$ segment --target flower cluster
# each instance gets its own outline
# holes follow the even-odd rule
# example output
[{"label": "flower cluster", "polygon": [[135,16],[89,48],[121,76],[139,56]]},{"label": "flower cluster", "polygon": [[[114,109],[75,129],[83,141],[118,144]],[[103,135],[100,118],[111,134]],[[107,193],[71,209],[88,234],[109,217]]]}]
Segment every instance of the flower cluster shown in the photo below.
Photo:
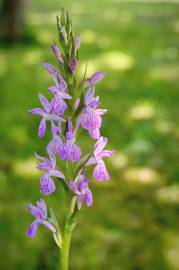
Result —
[{"label": "flower cluster", "polygon": [[[100,131],[102,124],[102,117],[108,110],[100,108],[100,103],[99,96],[95,96],[95,88],[98,82],[102,80],[106,74],[103,72],[98,72],[94,74],[89,78],[84,75],[83,79],[79,80],[77,74],[79,63],[79,51],[81,40],[80,35],[74,36],[72,29],[71,21],[68,15],[62,12],[61,18],[57,20],[60,48],[55,43],[51,45],[52,52],[56,58],[58,65],[58,70],[52,65],[48,63],[44,63],[44,67],[51,77],[54,84],[48,87],[48,98],[39,93],[39,99],[42,107],[29,110],[31,114],[39,115],[41,118],[38,130],[38,137],[44,137],[49,124],[52,137],[46,148],[46,151],[49,158],[36,154],[36,158],[40,161],[36,167],[43,173],[40,179],[40,192],[44,195],[48,196],[55,192],[56,188],[56,181],[63,184],[67,193],[70,194],[71,198],[75,198],[75,204],[78,211],[81,207],[83,202],[89,207],[93,202],[92,193],[89,187],[90,182],[86,175],[89,166],[94,166],[93,171],[93,176],[97,181],[108,180],[110,177],[103,159],[113,155],[113,151],[104,149],[108,141],[105,137],[101,136]],[[30,212],[36,219],[30,226],[27,233],[29,237],[34,237],[39,224],[43,224],[55,234],[56,230],[53,220],[47,221],[47,209],[44,201],[40,199],[36,207],[30,204],[28,208]],[[82,129],[86,130],[95,143],[91,151],[85,159],[80,145],[79,132]],[[63,160],[66,164],[66,171],[63,167],[63,173],[59,165]]]}]

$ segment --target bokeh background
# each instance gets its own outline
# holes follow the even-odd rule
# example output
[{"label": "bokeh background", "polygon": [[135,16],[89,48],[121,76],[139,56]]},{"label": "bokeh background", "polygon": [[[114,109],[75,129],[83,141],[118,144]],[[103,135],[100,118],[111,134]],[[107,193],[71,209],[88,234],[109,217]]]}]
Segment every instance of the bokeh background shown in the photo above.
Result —
[{"label": "bokeh background", "polygon": [[[102,133],[109,138],[109,149],[116,149],[115,156],[107,162],[111,175],[111,182],[98,184],[92,179],[92,189],[94,193],[94,206],[89,209],[83,208],[80,214],[79,223],[74,232],[70,261],[70,270],[179,270],[179,102],[179,1],[170,0],[164,1],[76,0],[24,0],[25,6],[19,9],[18,19],[23,21],[24,15],[25,24],[20,23],[15,32],[12,24],[9,33],[6,27],[12,13],[4,25],[1,20],[1,32],[4,36],[4,40],[0,42],[0,270],[58,270],[58,252],[48,231],[43,226],[34,240],[28,239],[25,235],[27,227],[32,220],[26,209],[27,203],[39,199],[39,174],[35,167],[34,150],[44,155],[44,148],[49,138],[48,134],[43,140],[37,137],[39,118],[28,115],[27,109],[38,106],[37,92],[45,93],[51,82],[50,77],[43,69],[42,62],[47,61],[55,64],[55,60],[50,51],[50,44],[57,39],[56,24],[56,17],[62,6],[70,11],[75,31],[82,34],[81,57],[81,72],[88,60],[88,75],[97,70],[109,72],[107,76],[97,87],[104,108],[108,108],[109,112],[105,115]],[[64,195],[59,185],[57,194],[46,200],[55,207],[61,223],[64,205]],[[86,138],[83,134],[81,140],[82,146],[87,144]]]}]

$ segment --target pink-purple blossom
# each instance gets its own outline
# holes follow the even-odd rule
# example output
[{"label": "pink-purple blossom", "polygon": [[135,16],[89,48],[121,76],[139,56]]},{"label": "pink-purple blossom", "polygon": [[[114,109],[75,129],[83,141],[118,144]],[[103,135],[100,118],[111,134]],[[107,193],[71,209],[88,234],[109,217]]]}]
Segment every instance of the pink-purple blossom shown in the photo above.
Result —
[{"label": "pink-purple blossom", "polygon": [[87,91],[85,98],[85,105],[86,105],[82,112],[81,119],[80,117],[81,125],[84,129],[88,130],[90,136],[94,139],[99,139],[100,135],[100,130],[102,123],[102,117],[100,117],[108,111],[106,109],[102,109],[96,108],[100,105],[99,98],[100,97],[94,97],[95,92],[95,88],[93,87]]},{"label": "pink-purple blossom", "polygon": [[39,137],[43,137],[45,135],[46,129],[46,121],[52,121],[65,122],[65,120],[61,117],[53,112],[52,109],[52,103],[47,100],[47,99],[44,95],[40,94],[39,95],[39,99],[41,103],[43,108],[35,108],[28,111],[29,112],[33,114],[42,116],[42,119],[41,119],[38,131],[38,135]]},{"label": "pink-purple blossom", "polygon": [[89,180],[84,176],[86,175],[78,175],[75,181],[69,181],[68,183],[69,187],[77,196],[77,201],[78,209],[80,209],[82,205],[83,202],[85,202],[88,207],[92,206],[93,200],[92,193],[90,189],[89,188],[88,183],[89,185]]},{"label": "pink-purple blossom", "polygon": [[40,161],[41,159],[42,163],[39,163],[37,166],[38,169],[44,172],[40,179],[40,191],[45,195],[49,195],[53,193],[56,189],[56,186],[54,181],[52,178],[52,177],[56,177],[60,179],[65,179],[65,178],[64,174],[60,171],[56,169],[56,159],[54,154],[53,153],[49,153],[49,155],[50,159],[48,159],[39,155],[36,154],[36,156]]},{"label": "pink-purple blossom", "polygon": [[76,144],[75,143],[75,137],[78,127],[78,125],[77,124],[73,130],[73,127],[72,122],[70,118],[68,121],[68,129],[66,133],[66,139],[61,148],[59,152],[59,157],[63,160],[75,162],[79,161],[81,157],[81,151],[80,147]]},{"label": "pink-purple blossom", "polygon": [[39,199],[41,200],[37,201],[37,206],[35,206],[31,204],[28,205],[28,209],[31,214],[35,217],[35,219],[30,225],[27,231],[27,235],[32,238],[34,238],[36,234],[38,226],[41,224],[42,224],[55,234],[56,230],[54,226],[49,222],[47,220],[47,208],[45,203],[43,199]]},{"label": "pink-purple blossom", "polygon": [[64,114],[65,110],[67,109],[67,105],[65,101],[66,99],[68,100],[73,98],[68,94],[67,89],[67,84],[61,74],[60,74],[56,72],[54,73],[52,73],[52,77],[55,83],[55,85],[53,85],[48,88],[49,92],[50,92],[54,95],[51,102],[52,107],[52,111],[58,115]]},{"label": "pink-purple blossom", "polygon": [[87,165],[92,165],[92,164],[96,165],[93,171],[93,175],[96,180],[100,181],[105,180],[109,180],[110,178],[110,177],[105,164],[103,160],[103,158],[108,157],[112,157],[114,151],[108,150],[104,150],[105,147],[109,139],[102,137],[101,136],[94,146],[94,153],[92,157],[90,158],[86,164]]},{"label": "pink-purple blossom", "polygon": [[50,153],[57,154],[60,150],[63,144],[61,137],[60,138],[61,130],[60,123],[57,125],[56,126],[53,122],[51,126],[52,140],[48,143],[47,148],[47,152]]}]

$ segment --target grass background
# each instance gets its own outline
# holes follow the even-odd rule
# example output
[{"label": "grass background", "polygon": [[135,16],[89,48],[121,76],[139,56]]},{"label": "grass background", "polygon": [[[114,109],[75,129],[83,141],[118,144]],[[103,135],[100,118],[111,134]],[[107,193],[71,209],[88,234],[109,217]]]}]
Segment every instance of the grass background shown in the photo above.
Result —
[{"label": "grass background", "polygon": [[[98,184],[92,179],[92,189],[94,193],[94,206],[90,209],[83,208],[80,214],[79,223],[74,233],[70,259],[70,270],[160,270],[179,270],[179,168],[178,164],[179,156],[179,79],[179,5],[178,1],[130,1],[108,0],[61,1],[53,0],[32,0],[27,3],[26,14],[26,32],[28,37],[26,42],[8,46],[1,43],[0,50],[0,205],[0,269],[5,270],[35,270],[58,269],[58,252],[48,231],[44,228],[40,229],[36,238],[32,240],[25,236],[26,228],[32,219],[26,209],[27,203],[39,199],[39,175],[35,167],[34,150],[42,154],[49,138],[48,134],[44,139],[37,138],[38,117],[33,117],[27,114],[27,110],[38,105],[37,95],[39,91],[44,93],[51,82],[49,77],[43,69],[42,62],[47,61],[56,63],[50,51],[49,46],[53,40],[57,40],[55,21],[55,17],[62,5],[68,9],[72,17],[75,31],[82,33],[81,60],[80,70],[83,70],[85,63],[89,62],[89,73],[100,70],[109,72],[107,76],[99,85],[97,92],[101,97],[103,108],[108,108],[108,114],[105,115],[102,133],[110,139],[109,148],[117,150],[114,158],[107,162],[111,175],[111,182]],[[46,201],[55,206],[60,221],[62,221],[63,207],[63,193],[59,186],[58,192]],[[83,147],[88,143],[84,134],[80,140]]]}]

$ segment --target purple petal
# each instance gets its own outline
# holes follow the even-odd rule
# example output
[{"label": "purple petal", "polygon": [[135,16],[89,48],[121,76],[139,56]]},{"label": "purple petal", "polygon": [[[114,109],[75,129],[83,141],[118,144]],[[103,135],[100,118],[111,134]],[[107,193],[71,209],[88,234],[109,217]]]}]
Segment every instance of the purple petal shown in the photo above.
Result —
[{"label": "purple petal", "polygon": [[54,68],[51,64],[47,63],[45,63],[43,64],[45,69],[51,74],[54,74],[55,73],[55,69]]},{"label": "purple petal", "polygon": [[91,190],[89,188],[86,193],[84,195],[84,200],[89,208],[90,207],[91,207],[93,203],[93,199]]},{"label": "purple petal", "polygon": [[49,195],[53,193],[55,191],[56,187],[54,182],[51,177],[47,174],[43,174],[45,175],[41,176],[40,181],[40,189],[41,193],[43,193],[45,195]]},{"label": "purple petal", "polygon": [[81,123],[82,127],[85,129],[90,130],[99,129],[101,126],[102,120],[101,116],[97,113],[96,114],[96,110],[92,109],[94,110],[90,110],[85,113],[82,114]]},{"label": "purple petal", "polygon": [[83,194],[88,190],[88,186],[89,180],[85,177],[79,182],[78,187],[79,192],[83,193]]},{"label": "purple petal", "polygon": [[61,179],[65,179],[65,177],[63,173],[57,170],[52,170],[51,172],[51,176],[54,176]]},{"label": "purple petal", "polygon": [[47,113],[49,113],[51,109],[50,104],[46,97],[44,95],[40,94],[38,95],[39,97],[39,99],[44,109]]},{"label": "purple petal", "polygon": [[62,145],[64,146],[60,149],[59,153],[59,157],[63,160],[76,162],[80,160],[81,156],[81,151],[80,147],[75,144],[71,143],[73,142],[68,142]]},{"label": "purple petal", "polygon": [[96,73],[92,75],[92,77],[86,80],[85,79],[84,86],[86,87],[90,87],[96,84],[103,79],[106,74],[105,72],[96,72]]},{"label": "purple petal", "polygon": [[27,231],[27,236],[33,238],[35,237],[36,233],[39,223],[38,223],[36,219],[29,227]]},{"label": "purple petal", "polygon": [[77,204],[79,211],[81,209],[84,198],[83,195],[79,195],[81,196],[78,196]]},{"label": "purple petal", "polygon": [[110,177],[106,168],[105,163],[101,160],[94,169],[93,174],[94,177],[97,181],[108,180],[110,179]]},{"label": "purple petal", "polygon": [[51,93],[56,94],[60,91],[59,90],[57,86],[53,85],[54,86],[50,86],[48,89]]},{"label": "purple petal", "polygon": [[45,226],[51,231],[54,233],[56,232],[56,230],[54,226],[50,223],[47,221],[42,221],[41,223]]},{"label": "purple petal", "polygon": [[65,114],[64,113],[67,108],[67,105],[65,101],[59,96],[56,96],[52,99],[51,104],[53,112],[59,115]]},{"label": "purple petal", "polygon": [[98,113],[100,115],[106,114],[105,113],[109,110],[105,109],[97,109],[95,110],[97,114]]},{"label": "purple petal", "polygon": [[71,153],[71,160],[74,162],[76,162],[80,160],[82,152],[81,151],[80,147],[78,145],[74,144],[73,147],[73,149]]},{"label": "purple petal", "polygon": [[103,79],[106,74],[105,72],[97,72],[91,77],[90,81],[92,85],[96,84],[97,83]]},{"label": "purple petal", "polygon": [[89,134],[90,135],[92,139],[98,140],[100,137],[100,130],[98,129],[94,129],[92,130],[88,130]]},{"label": "purple petal", "polygon": [[59,116],[60,115],[53,114],[49,114],[49,116],[50,120],[55,121],[61,122],[65,122],[65,119]]},{"label": "purple petal", "polygon": [[39,216],[39,211],[38,207],[31,205],[33,204],[28,204],[28,209],[31,214],[36,218],[40,217]]},{"label": "purple petal", "polygon": [[47,207],[44,200],[43,199],[39,199],[41,200],[37,201],[37,204],[39,209],[41,213],[41,219],[46,219],[47,217]]},{"label": "purple petal", "polygon": [[43,116],[44,114],[44,110],[40,108],[36,108],[28,110],[28,112],[35,115],[39,115]]},{"label": "purple petal", "polygon": [[56,159],[54,154],[53,153],[49,153],[50,160],[51,168],[55,169],[56,165]]},{"label": "purple petal", "polygon": [[106,145],[108,141],[108,139],[102,136],[101,136],[95,145],[94,148],[95,149],[94,154],[96,156],[103,150]]},{"label": "purple petal", "polygon": [[73,191],[73,192],[78,194],[78,189],[75,181],[73,181],[69,180],[68,183],[69,188]]},{"label": "purple petal", "polygon": [[62,92],[61,95],[63,99],[72,99],[72,98],[69,94]]},{"label": "purple petal", "polygon": [[92,157],[87,161],[86,166],[91,165],[97,164],[97,162],[95,158],[93,157]]},{"label": "purple petal", "polygon": [[53,138],[49,143],[47,147],[47,152],[50,153],[50,152],[56,154],[58,153],[60,149],[63,145],[62,140],[61,141],[60,137],[56,138]]},{"label": "purple petal", "polygon": [[85,104],[88,105],[89,104],[93,101],[95,92],[95,87],[93,87],[93,88],[88,90],[85,96]]},{"label": "purple petal", "polygon": [[98,154],[98,157],[101,158],[108,157],[112,157],[114,152],[114,149],[113,151],[109,150],[104,150]]},{"label": "purple petal", "polygon": [[43,137],[45,135],[46,129],[46,121],[45,117],[43,117],[40,122],[39,128],[38,131],[38,135],[39,137]]}]

